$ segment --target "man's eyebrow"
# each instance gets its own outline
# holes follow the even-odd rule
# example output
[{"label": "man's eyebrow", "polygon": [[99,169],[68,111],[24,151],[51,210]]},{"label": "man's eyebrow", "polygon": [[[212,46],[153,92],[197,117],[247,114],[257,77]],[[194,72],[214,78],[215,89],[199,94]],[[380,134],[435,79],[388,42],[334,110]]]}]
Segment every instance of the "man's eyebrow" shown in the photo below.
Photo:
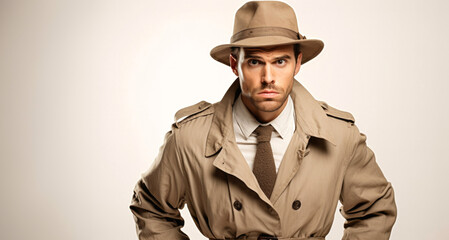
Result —
[{"label": "man's eyebrow", "polygon": [[[285,59],[291,59],[291,56],[286,54],[278,57],[276,57],[274,58],[275,62],[276,60]],[[258,59],[262,59],[262,57],[254,55],[248,54],[246,56],[245,54],[245,59],[251,59],[249,58]]]},{"label": "man's eyebrow", "polygon": [[283,55],[279,57],[274,58],[276,59],[274,60],[287,59],[291,59],[291,56],[289,55]]}]

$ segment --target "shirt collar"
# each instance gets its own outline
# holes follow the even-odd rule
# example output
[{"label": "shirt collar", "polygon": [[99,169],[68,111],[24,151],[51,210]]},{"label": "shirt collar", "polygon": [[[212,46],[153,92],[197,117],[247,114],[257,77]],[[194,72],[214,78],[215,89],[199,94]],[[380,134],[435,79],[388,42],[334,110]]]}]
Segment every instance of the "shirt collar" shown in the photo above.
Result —
[{"label": "shirt collar", "polygon": [[241,94],[239,96],[234,104],[233,109],[233,115],[242,134],[246,140],[250,136],[259,125],[267,125],[271,124],[276,131],[284,139],[288,134],[290,130],[293,134],[295,123],[293,102],[289,95],[286,106],[277,118],[267,123],[263,124],[257,121],[244,104],[241,98]]}]

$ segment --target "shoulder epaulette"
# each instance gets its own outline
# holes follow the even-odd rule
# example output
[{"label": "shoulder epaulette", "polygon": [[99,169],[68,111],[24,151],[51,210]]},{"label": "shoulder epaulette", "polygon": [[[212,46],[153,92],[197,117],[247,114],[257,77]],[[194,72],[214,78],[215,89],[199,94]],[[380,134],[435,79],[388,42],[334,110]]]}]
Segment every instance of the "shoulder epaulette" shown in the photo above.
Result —
[{"label": "shoulder epaulette", "polygon": [[191,117],[195,116],[204,111],[212,106],[212,104],[205,101],[202,101],[198,103],[181,109],[176,112],[175,117],[175,123],[179,128],[179,123],[180,123],[186,120],[186,119],[190,119]]},{"label": "shoulder epaulette", "polygon": [[328,116],[343,120],[354,123],[356,121],[351,113],[339,110],[330,106],[325,102],[321,101],[320,101],[319,102],[321,106]]}]

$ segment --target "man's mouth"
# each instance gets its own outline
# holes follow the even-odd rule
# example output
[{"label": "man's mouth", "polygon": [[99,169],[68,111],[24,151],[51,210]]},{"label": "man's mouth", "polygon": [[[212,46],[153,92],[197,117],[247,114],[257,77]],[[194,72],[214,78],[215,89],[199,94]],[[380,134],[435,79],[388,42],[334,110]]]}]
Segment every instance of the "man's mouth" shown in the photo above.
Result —
[{"label": "man's mouth", "polygon": [[263,97],[270,98],[274,97],[279,94],[277,91],[271,90],[264,90],[260,92],[257,94]]}]

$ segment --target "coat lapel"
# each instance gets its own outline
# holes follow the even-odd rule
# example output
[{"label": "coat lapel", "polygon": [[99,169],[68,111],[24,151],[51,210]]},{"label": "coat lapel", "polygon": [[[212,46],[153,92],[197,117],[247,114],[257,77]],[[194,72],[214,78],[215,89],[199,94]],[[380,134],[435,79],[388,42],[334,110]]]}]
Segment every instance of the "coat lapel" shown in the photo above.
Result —
[{"label": "coat lapel", "polygon": [[293,99],[295,112],[296,116],[296,130],[301,130],[303,134],[313,137],[324,139],[330,142],[335,146],[335,141],[330,126],[328,118],[325,112],[319,103],[298,81],[294,80],[293,88],[290,95]]},{"label": "coat lapel", "polygon": [[257,193],[259,197],[267,203],[271,205],[271,202],[261,189],[252,171],[243,156],[235,142],[227,141],[213,162],[214,166],[230,175],[234,176],[245,184],[248,188]]},{"label": "coat lapel", "polygon": [[214,104],[214,114],[211,126],[208,135],[206,143],[205,154],[206,157],[209,157],[215,154],[223,147],[225,139],[230,137],[228,135],[233,135],[232,112],[232,107],[236,97],[238,96],[237,91],[239,91],[239,83],[237,78],[228,90],[220,102]]}]

